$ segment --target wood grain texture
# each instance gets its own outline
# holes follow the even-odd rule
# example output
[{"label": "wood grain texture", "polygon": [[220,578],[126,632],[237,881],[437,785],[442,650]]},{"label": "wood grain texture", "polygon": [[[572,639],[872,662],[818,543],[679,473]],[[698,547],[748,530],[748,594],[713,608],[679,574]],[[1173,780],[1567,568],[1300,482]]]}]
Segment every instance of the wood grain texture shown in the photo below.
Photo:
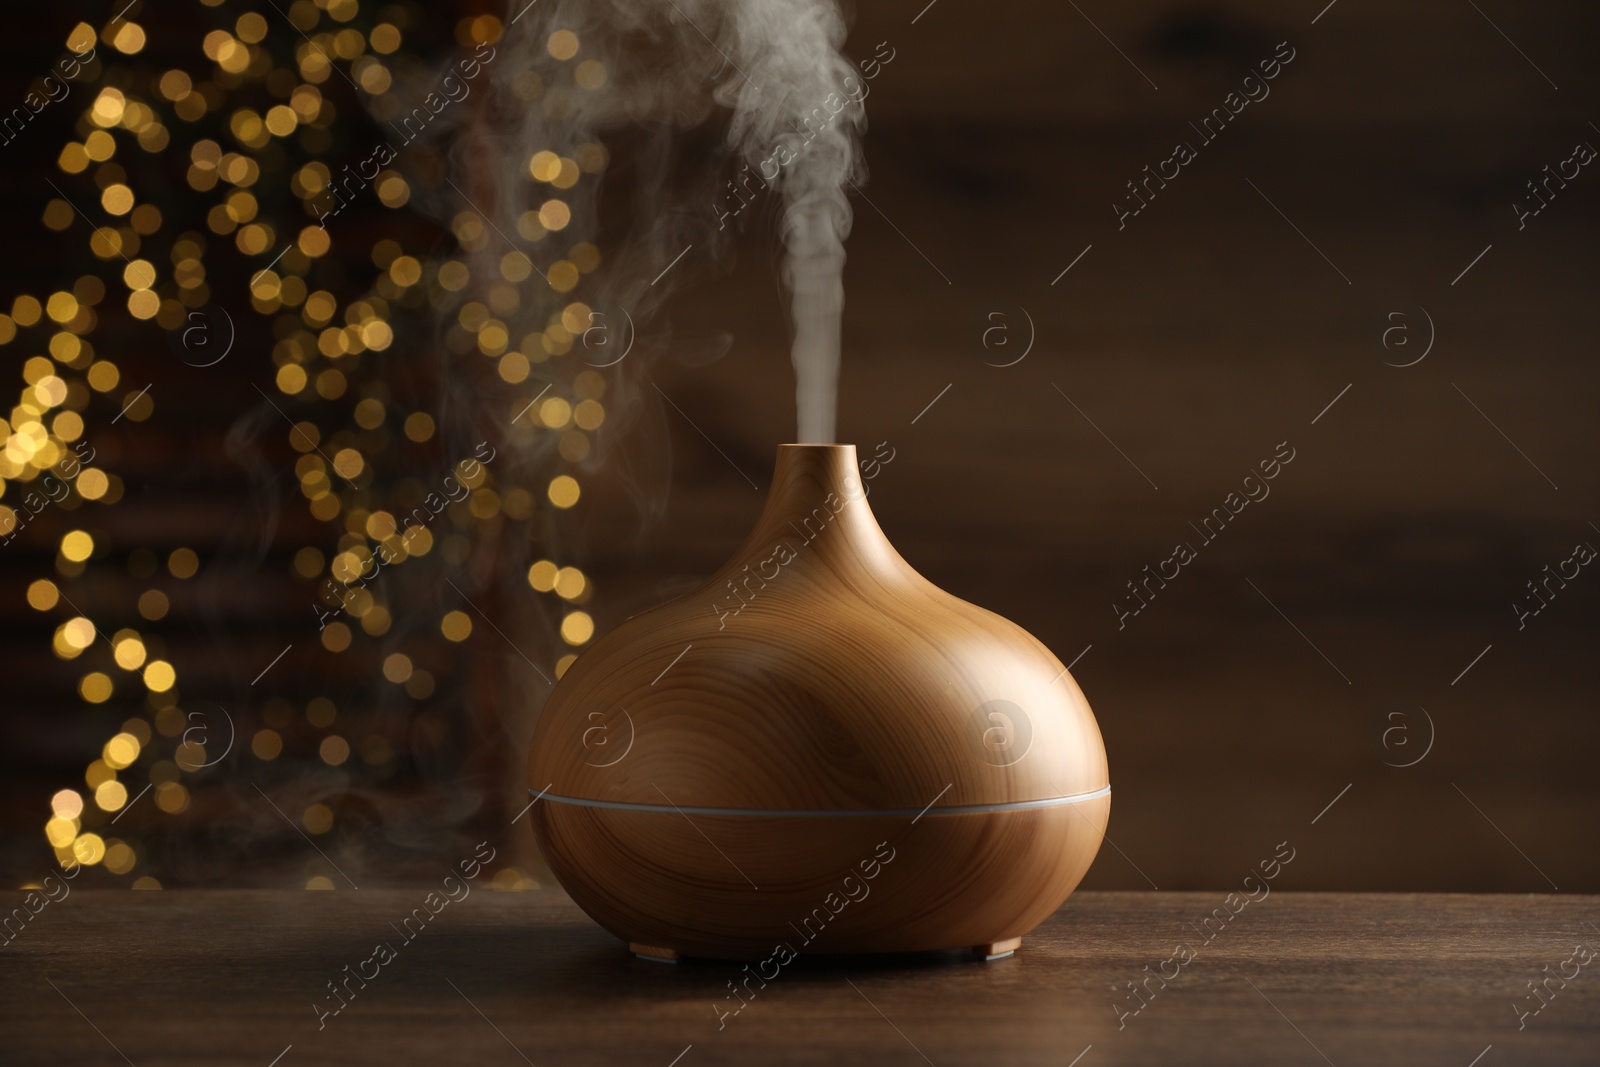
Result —
[{"label": "wood grain texture", "polygon": [[[1566,959],[1577,941],[1596,944],[1597,897],[1274,893],[1245,913],[1121,1031],[1109,1003],[1148,962],[1153,968],[1224,893],[1077,893],[1009,958],[986,965],[957,954],[850,958],[801,956],[720,1027],[714,1008],[744,974],[738,965],[694,962],[665,967],[626,955],[558,889],[519,894],[478,891],[448,908],[321,1031],[310,1005],[325,994],[324,983],[395,936],[389,925],[421,903],[425,887],[320,893],[296,891],[78,892],[38,914],[0,962],[0,1058],[19,1067],[95,1067],[131,1063],[265,1067],[292,1044],[277,1066],[428,1064],[648,1065],[690,1067],[725,1065],[936,1064],[941,1067],[1064,1067],[1092,1044],[1077,1066],[1323,1065],[1311,1043],[1338,1066],[1466,1065],[1492,1044],[1477,1067],[1591,1064],[1600,1034],[1600,982],[1588,967],[1519,1032],[1510,1004],[1544,965]],[[15,892],[0,895],[7,911],[23,901]]]},{"label": "wood grain texture", "polygon": [[[1109,784],[1104,748],[1089,705],[1059,659],[1017,625],[941,591],[916,573],[887,542],[867,504],[869,463],[859,470],[855,447],[784,445],[765,509],[745,543],[716,574],[694,591],[623,623],[579,657],[552,693],[534,734],[527,781],[553,799],[537,807],[533,822],[550,866],[581,905],[622,939],[698,955],[741,957],[770,950],[773,938],[809,914],[882,843],[908,838],[913,859],[894,869],[889,889],[839,915],[818,940],[830,951],[913,950],[988,944],[1022,935],[1057,907],[1086,872],[1105,829],[1109,797],[1042,810],[956,814],[949,809],[1047,800],[1104,790]],[[573,807],[560,798],[649,806],[649,812]],[[863,819],[769,813],[883,812]]]}]

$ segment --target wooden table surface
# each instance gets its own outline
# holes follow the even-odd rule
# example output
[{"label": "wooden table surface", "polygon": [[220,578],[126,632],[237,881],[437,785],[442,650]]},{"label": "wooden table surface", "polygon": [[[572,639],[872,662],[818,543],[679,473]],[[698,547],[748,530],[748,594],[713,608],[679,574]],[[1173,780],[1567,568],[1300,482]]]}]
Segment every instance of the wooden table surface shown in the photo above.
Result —
[{"label": "wooden table surface", "polygon": [[[1224,902],[1225,893],[1084,893],[1074,896],[1009,959],[985,964],[949,954],[858,960],[797,960],[760,988],[738,1014],[718,1018],[739,967],[710,961],[668,965],[637,961],[557,890],[515,893],[479,889],[441,909],[409,942],[395,928],[429,893],[424,887],[333,892],[248,891],[78,892],[44,907],[0,953],[0,1063],[33,1065],[301,1064],[652,1065],[870,1063],[876,1065],[1334,1064],[1499,1065],[1600,1063],[1600,965],[1573,963],[1575,946],[1600,947],[1600,898],[1569,896],[1365,895],[1276,893],[1242,908],[1209,943],[1193,927]],[[1179,975],[1120,1023],[1113,1003],[1134,1006],[1125,983],[1144,977],[1144,965]],[[339,1013],[319,1020],[316,1005],[333,1005],[326,983],[361,969],[378,974]],[[1513,1003],[1534,1007],[1526,982],[1563,971],[1576,977],[1550,980],[1541,1011],[1519,1020]],[[396,950],[385,965],[364,963],[381,940]],[[1180,943],[1195,951],[1185,966],[1166,962]]]}]

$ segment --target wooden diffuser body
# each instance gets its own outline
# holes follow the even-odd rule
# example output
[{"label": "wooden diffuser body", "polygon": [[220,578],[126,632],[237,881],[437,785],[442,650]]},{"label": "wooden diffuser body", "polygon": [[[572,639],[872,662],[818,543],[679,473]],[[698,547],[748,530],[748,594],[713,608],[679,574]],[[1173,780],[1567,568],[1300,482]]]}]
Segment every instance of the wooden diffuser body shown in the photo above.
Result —
[{"label": "wooden diffuser body", "polygon": [[590,916],[645,955],[757,959],[784,945],[795,953],[892,952],[971,947],[991,958],[1005,953],[1067,898],[1095,858],[1109,815],[1109,780],[1103,742],[1088,704],[1062,663],[1024,629],[932,586],[896,553],[870,513],[852,445],[784,445],[764,512],[735,558],[697,590],[623,622],[579,656],[556,686],[535,729],[529,767],[533,825],[545,857],[562,885]]}]

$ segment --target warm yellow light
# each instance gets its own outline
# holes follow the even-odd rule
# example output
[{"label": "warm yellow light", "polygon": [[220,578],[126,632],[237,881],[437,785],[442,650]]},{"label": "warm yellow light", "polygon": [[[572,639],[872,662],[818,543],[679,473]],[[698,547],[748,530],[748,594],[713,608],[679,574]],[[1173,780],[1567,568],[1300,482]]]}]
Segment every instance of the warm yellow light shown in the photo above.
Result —
[{"label": "warm yellow light", "polygon": [[125,843],[118,841],[111,844],[106,851],[104,861],[104,866],[114,874],[126,874],[135,866],[137,858],[133,849]]},{"label": "warm yellow light", "polygon": [[455,642],[460,642],[465,640],[470,636],[473,626],[471,618],[465,612],[454,610],[445,615],[441,621],[441,632],[446,639]]},{"label": "warm yellow light", "polygon": [[57,603],[59,599],[59,592],[54,583],[46,579],[37,579],[29,585],[27,592],[27,600],[30,606],[39,611],[51,610]]},{"label": "warm yellow light", "polygon": [[553,152],[546,150],[541,150],[532,156],[529,163],[529,170],[532,177],[540,181],[549,182],[560,172],[560,158]]},{"label": "warm yellow light", "polygon": [[596,90],[603,86],[606,80],[606,71],[604,66],[600,61],[591,59],[578,64],[574,72],[574,81],[582,88],[588,90]]},{"label": "warm yellow light", "polygon": [[331,766],[340,766],[348,760],[350,753],[348,742],[343,738],[337,735],[331,735],[323,739],[319,747],[319,754],[323,762]]},{"label": "warm yellow light", "polygon": [[116,641],[114,645],[114,657],[119,667],[130,671],[135,670],[143,665],[147,657],[147,651],[143,642],[134,636]]},{"label": "warm yellow light", "polygon": [[254,755],[261,760],[268,761],[275,759],[282,751],[283,746],[281,737],[274,729],[263,729],[252,735],[251,748]]},{"label": "warm yellow light", "polygon": [[547,49],[550,55],[558,60],[568,60],[575,56],[579,49],[579,40],[576,34],[569,30],[564,29],[553,32],[547,42]]},{"label": "warm yellow light", "polygon": [[594,634],[594,624],[592,618],[584,611],[574,611],[564,618],[560,628],[562,637],[568,644],[579,645],[587,642]]},{"label": "warm yellow light", "polygon": [[390,682],[401,683],[411,676],[413,669],[412,662],[408,656],[402,653],[394,653],[386,657],[383,666],[383,674]]},{"label": "warm yellow light", "polygon": [[566,426],[571,417],[572,409],[568,401],[558,397],[553,397],[544,401],[539,407],[539,419],[546,426],[553,429],[558,429]]},{"label": "warm yellow light", "polygon": [[146,619],[154,621],[162,618],[166,615],[169,608],[169,601],[165,594],[158,590],[150,589],[141,594],[138,601],[138,611]]},{"label": "warm yellow light", "polygon": [[171,552],[168,562],[168,570],[175,577],[181,579],[187,579],[192,577],[197,573],[199,564],[197,553],[191,549],[184,547]]},{"label": "warm yellow light", "polygon": [[360,452],[353,448],[346,448],[338,451],[333,458],[333,466],[336,472],[346,479],[352,479],[359,475],[365,466],[365,462]]},{"label": "warm yellow light", "polygon": [[321,641],[325,648],[333,652],[342,652],[350,646],[353,635],[347,625],[341,622],[334,622],[326,626],[321,632]]},{"label": "warm yellow light", "polygon": [[96,865],[103,859],[105,852],[104,840],[99,835],[92,833],[86,833],[77,837],[70,845],[77,861],[84,865]]},{"label": "warm yellow light", "polygon": [[572,477],[568,475],[559,475],[550,482],[547,491],[550,501],[559,508],[569,508],[576,504],[580,496],[580,490],[579,483]]},{"label": "warm yellow light", "polygon": [[169,814],[178,814],[185,810],[189,803],[189,794],[185,787],[178,783],[169,781],[157,785],[154,791],[155,804],[163,811]]},{"label": "warm yellow light", "polygon": [[103,748],[102,757],[107,766],[115,771],[128,767],[137,760],[141,750],[140,741],[133,735],[122,731],[109,740]]},{"label": "warm yellow light", "polygon": [[574,408],[573,417],[575,423],[583,430],[592,431],[596,429],[603,423],[605,415],[604,408],[597,400],[587,399],[579,402]]},{"label": "warm yellow light", "polygon": [[554,590],[558,571],[557,565],[548,560],[541,560],[534,563],[528,571],[528,580],[531,587],[540,592],[550,592]]},{"label": "warm yellow light", "polygon": [[419,443],[427,441],[434,435],[434,421],[428,414],[421,412],[415,412],[407,417],[404,424],[404,432],[408,439]]},{"label": "warm yellow light", "polygon": [[317,803],[306,808],[302,817],[302,824],[309,833],[319,835],[327,832],[333,825],[333,813],[327,805]]},{"label": "warm yellow light", "polygon": [[106,811],[119,811],[127,802],[128,796],[126,788],[123,784],[115,780],[111,780],[101,784],[95,791],[95,802],[97,806]]},{"label": "warm yellow light", "polygon": [[86,702],[96,704],[105,702],[113,694],[113,684],[109,676],[101,672],[96,671],[85,675],[79,682],[79,693]]},{"label": "warm yellow light", "polygon": [[164,692],[172,687],[176,680],[175,670],[172,665],[163,660],[151,660],[145,668],[143,674],[143,682],[151,692]]},{"label": "warm yellow light", "polygon": [[135,54],[142,50],[146,42],[146,36],[142,27],[132,22],[126,22],[117,31],[111,41],[114,48],[125,54]]},{"label": "warm yellow light", "polygon": [[63,536],[60,547],[61,555],[72,562],[80,562],[88,559],[94,549],[93,538],[86,532],[79,530],[74,530]]},{"label": "warm yellow light", "polygon": [[81,815],[83,808],[83,798],[77,791],[69,789],[63,789],[54,794],[51,800],[52,811],[56,817],[66,820],[75,819]]},{"label": "warm yellow light", "polygon": [[77,487],[80,495],[89,500],[99,500],[105,495],[110,486],[109,477],[102,471],[95,468],[86,468],[81,471],[77,480]]},{"label": "warm yellow light", "polygon": [[127,214],[134,206],[134,196],[129,186],[119,183],[113,183],[103,190],[101,198],[102,207],[110,214],[118,216]]},{"label": "warm yellow light", "polygon": [[80,651],[87,648],[92,644],[97,632],[92,622],[84,616],[77,616],[63,624],[61,631],[64,642],[69,648]]},{"label": "warm yellow light", "polygon": [[557,199],[551,199],[544,202],[539,209],[539,221],[547,230],[558,231],[565,228],[571,220],[571,211],[569,207],[564,201]]},{"label": "warm yellow light", "polygon": [[47,821],[45,828],[46,838],[54,848],[66,848],[71,845],[77,834],[77,824],[71,819],[58,816]]},{"label": "warm yellow light", "polygon": [[558,595],[567,600],[575,600],[583,594],[587,584],[585,577],[579,569],[571,566],[559,568],[555,577],[554,588]]},{"label": "warm yellow light", "polygon": [[570,261],[564,259],[557,261],[550,266],[546,273],[550,287],[557,292],[565,293],[570,291],[576,287],[580,279],[579,272],[576,266]]}]

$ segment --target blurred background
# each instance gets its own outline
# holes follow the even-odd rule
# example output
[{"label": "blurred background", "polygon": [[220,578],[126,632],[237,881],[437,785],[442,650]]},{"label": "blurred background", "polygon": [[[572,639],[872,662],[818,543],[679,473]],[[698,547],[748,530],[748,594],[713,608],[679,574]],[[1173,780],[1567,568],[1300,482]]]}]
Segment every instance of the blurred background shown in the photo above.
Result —
[{"label": "blurred background", "polygon": [[[771,205],[750,212],[719,247],[711,190],[734,174],[695,172],[725,113],[607,121],[603,95],[631,76],[552,5],[136,2],[54,4],[11,26],[0,71],[1,357],[8,380],[0,497],[0,875],[20,886],[76,859],[95,885],[342,887],[422,879],[494,835],[497,887],[526,890],[547,879],[523,818],[526,744],[548,687],[597,632],[698,582],[737,547],[760,507],[777,445],[794,438],[794,391]],[[872,483],[871,505],[900,553],[937,585],[1023,624],[1073,668],[1108,746],[1116,803],[1088,888],[1229,888],[1282,840],[1298,849],[1286,889],[1600,892],[1595,642],[1600,581],[1583,562],[1600,542],[1592,312],[1597,196],[1592,4],[989,3],[862,4],[844,50],[854,62],[878,58],[848,256],[839,439],[893,454]],[[1264,499],[1238,502],[1259,462],[1287,456]],[[1173,579],[1169,556],[1184,541],[1197,551]],[[643,48],[630,84],[652,76]]]}]

